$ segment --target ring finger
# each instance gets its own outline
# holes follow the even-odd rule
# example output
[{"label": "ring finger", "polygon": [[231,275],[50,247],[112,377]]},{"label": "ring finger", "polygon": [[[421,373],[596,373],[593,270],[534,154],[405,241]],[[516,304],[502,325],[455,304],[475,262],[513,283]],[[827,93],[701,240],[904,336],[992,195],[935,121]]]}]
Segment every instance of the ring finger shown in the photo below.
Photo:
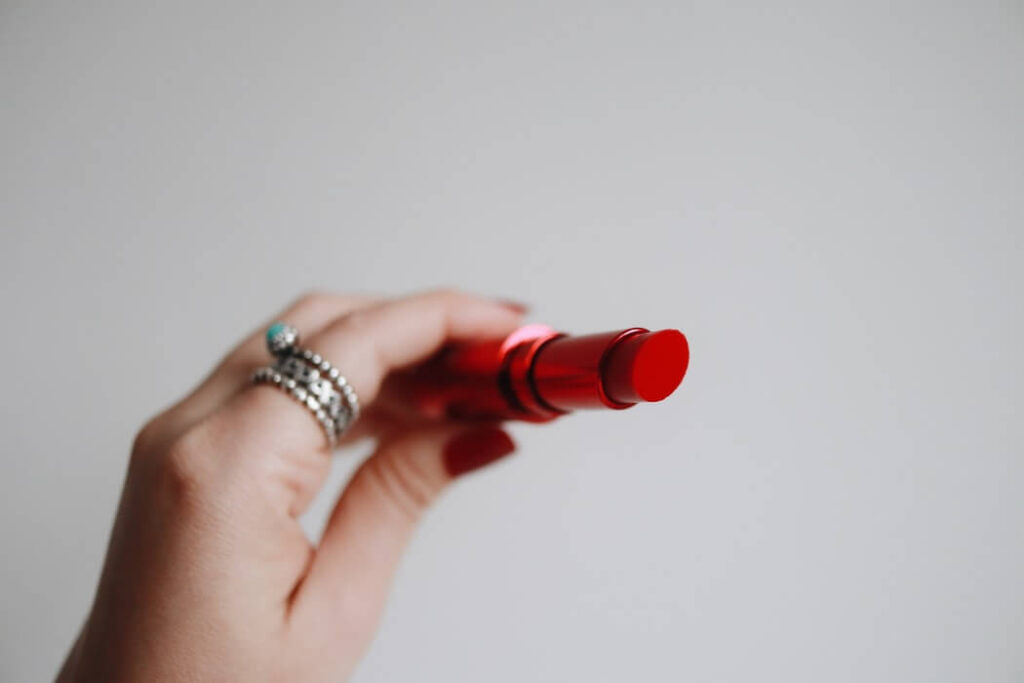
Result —
[{"label": "ring finger", "polygon": [[[264,334],[267,324],[249,335],[223,358],[209,375],[191,392],[152,421],[147,441],[165,443],[211,414],[232,396],[247,386],[253,369],[266,361]],[[287,320],[310,335],[315,335],[339,317],[356,310],[380,302],[382,298],[365,295],[337,295],[316,292],[303,295],[281,312],[274,320]]]}]

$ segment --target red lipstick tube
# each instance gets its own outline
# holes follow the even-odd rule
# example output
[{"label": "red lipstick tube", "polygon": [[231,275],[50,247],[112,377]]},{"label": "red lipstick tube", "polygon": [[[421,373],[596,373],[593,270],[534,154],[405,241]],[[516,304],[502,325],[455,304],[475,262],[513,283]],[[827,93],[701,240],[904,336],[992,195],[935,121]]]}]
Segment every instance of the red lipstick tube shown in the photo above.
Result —
[{"label": "red lipstick tube", "polygon": [[418,410],[433,417],[492,419],[514,419],[538,422],[548,421],[573,410],[592,408],[626,409],[638,403],[660,401],[670,395],[681,382],[688,366],[689,348],[685,336],[677,330],[650,331],[640,328],[580,336],[569,336],[542,325],[529,325],[518,330],[504,340],[453,345],[445,348],[432,360],[416,369],[411,378],[412,396]]}]

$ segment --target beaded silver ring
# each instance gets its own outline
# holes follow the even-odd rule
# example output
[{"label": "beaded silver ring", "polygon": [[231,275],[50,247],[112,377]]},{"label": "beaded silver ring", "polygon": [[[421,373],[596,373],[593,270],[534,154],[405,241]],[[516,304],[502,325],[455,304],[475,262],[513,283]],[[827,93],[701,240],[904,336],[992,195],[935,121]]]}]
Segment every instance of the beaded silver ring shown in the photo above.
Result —
[{"label": "beaded silver ring", "polygon": [[333,447],[336,445],[339,432],[335,421],[324,408],[317,397],[311,393],[308,388],[299,381],[283,374],[272,367],[265,367],[257,370],[252,377],[253,385],[265,384],[279,388],[308,409],[314,416],[320,425],[327,439],[329,446]]},{"label": "beaded silver ring", "polygon": [[297,329],[284,323],[277,322],[266,331],[267,350],[277,359],[274,365],[257,370],[252,379],[255,384],[270,384],[283,390],[308,408],[315,416],[327,436],[329,444],[333,447],[341,436],[359,416],[360,408],[358,397],[352,387],[334,366],[317,353],[298,347],[299,335]]},{"label": "beaded silver ring", "polygon": [[348,382],[332,364],[318,354],[307,349],[303,349],[293,346],[292,351],[293,357],[301,359],[319,373],[320,378],[327,380],[342,397],[348,417],[346,427],[358,418],[360,411],[359,399],[354,390]]}]

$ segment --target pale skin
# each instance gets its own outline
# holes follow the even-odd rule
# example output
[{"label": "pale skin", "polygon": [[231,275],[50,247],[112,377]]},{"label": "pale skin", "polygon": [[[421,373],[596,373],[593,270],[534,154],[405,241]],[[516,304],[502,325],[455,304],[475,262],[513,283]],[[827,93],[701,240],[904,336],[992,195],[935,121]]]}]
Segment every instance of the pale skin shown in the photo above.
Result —
[{"label": "pale skin", "polygon": [[450,459],[453,443],[486,443],[490,451],[465,471],[512,451],[511,440],[496,428],[420,420],[398,409],[402,396],[390,396],[384,380],[393,372],[426,359],[450,340],[502,337],[521,324],[521,307],[459,292],[438,291],[397,299],[321,294],[307,295],[273,318],[295,325],[303,334],[302,345],[320,353],[342,371],[364,404],[364,416],[344,440],[373,437],[377,449],[359,468],[334,507],[320,543],[311,545],[297,521],[325,481],[331,456],[324,436],[313,416],[277,388],[248,384],[252,370],[270,361],[260,329],[241,342],[191,394],[150,421],[137,435],[103,572],[91,612],[58,677],[58,681],[344,681],[350,676],[372,639],[398,563],[422,513],[455,477]]}]

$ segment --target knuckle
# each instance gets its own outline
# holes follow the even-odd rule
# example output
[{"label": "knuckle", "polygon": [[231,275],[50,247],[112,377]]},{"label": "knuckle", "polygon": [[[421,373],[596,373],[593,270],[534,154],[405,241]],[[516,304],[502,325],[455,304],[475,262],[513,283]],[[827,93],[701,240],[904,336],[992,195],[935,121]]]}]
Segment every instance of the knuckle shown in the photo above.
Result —
[{"label": "knuckle", "polygon": [[210,460],[205,436],[202,429],[194,428],[177,437],[168,447],[160,459],[159,477],[163,493],[168,494],[173,504],[179,505],[196,501],[200,497],[211,477]]},{"label": "knuckle", "polygon": [[380,360],[377,356],[377,345],[374,341],[377,315],[374,310],[358,310],[347,313],[338,319],[331,329],[331,333],[337,336],[337,341],[342,341],[347,355],[357,358],[361,364],[366,365],[379,366]]},{"label": "knuckle", "polygon": [[159,442],[163,431],[162,422],[159,415],[146,422],[137,432],[133,440],[131,451],[133,458],[138,458],[154,451]]},{"label": "knuckle", "polygon": [[168,442],[174,437],[176,429],[176,405],[166,409],[149,419],[135,434],[130,452],[132,459],[143,459],[152,458],[164,450]]},{"label": "knuckle", "polygon": [[447,286],[432,288],[424,294],[424,298],[436,300],[442,303],[455,303],[464,300],[468,295],[463,291],[453,287]]},{"label": "knuckle", "polygon": [[372,313],[366,310],[355,310],[347,313],[338,319],[338,326],[346,332],[355,335],[361,335],[367,332],[371,327],[371,323]]},{"label": "knuckle", "polygon": [[407,445],[394,446],[391,452],[370,459],[366,466],[366,475],[388,505],[396,510],[409,521],[417,520],[440,492],[440,486],[432,482],[415,464],[415,455]]},{"label": "knuckle", "polygon": [[322,290],[308,290],[299,296],[290,308],[292,310],[316,311],[324,308],[328,306],[332,299],[332,295]]}]

